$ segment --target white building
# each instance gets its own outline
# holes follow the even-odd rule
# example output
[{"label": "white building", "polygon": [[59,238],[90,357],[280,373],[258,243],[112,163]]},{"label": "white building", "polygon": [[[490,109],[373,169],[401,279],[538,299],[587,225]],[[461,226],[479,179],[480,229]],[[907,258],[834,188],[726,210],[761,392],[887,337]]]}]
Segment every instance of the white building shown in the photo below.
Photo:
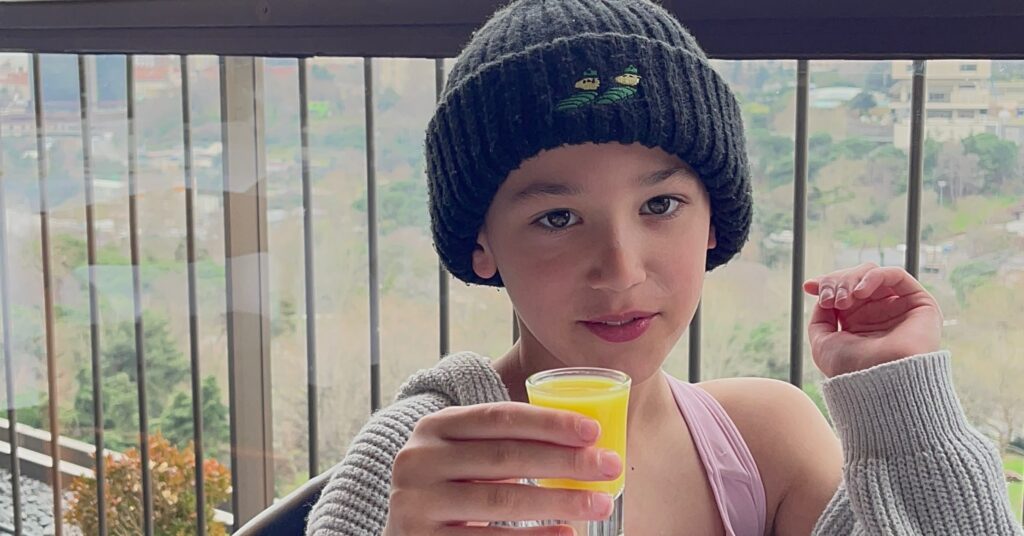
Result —
[{"label": "white building", "polygon": [[[993,112],[992,60],[935,60],[927,62],[926,71],[925,136],[940,141],[958,140],[975,134],[987,132],[999,134],[999,114]],[[909,60],[897,60],[892,62],[892,77],[894,81],[891,91],[892,99],[890,106],[894,116],[893,144],[897,147],[908,151],[910,142],[913,63]]]}]

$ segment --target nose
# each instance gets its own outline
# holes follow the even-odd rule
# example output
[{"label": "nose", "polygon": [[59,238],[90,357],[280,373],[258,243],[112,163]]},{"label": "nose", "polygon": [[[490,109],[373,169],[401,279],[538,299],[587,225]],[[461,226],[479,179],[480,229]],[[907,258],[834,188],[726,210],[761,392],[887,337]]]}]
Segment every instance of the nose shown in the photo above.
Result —
[{"label": "nose", "polygon": [[619,292],[627,290],[645,281],[647,276],[642,255],[642,238],[622,228],[613,228],[597,236],[591,249],[592,253],[587,278],[590,287],[596,290],[605,290]]}]

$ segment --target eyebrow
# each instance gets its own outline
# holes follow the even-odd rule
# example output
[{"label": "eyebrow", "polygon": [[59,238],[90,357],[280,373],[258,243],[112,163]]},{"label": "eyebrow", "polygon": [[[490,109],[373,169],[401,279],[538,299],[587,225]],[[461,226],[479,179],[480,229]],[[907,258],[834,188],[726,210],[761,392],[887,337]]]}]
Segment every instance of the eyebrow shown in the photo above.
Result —
[{"label": "eyebrow", "polygon": [[[522,202],[529,199],[547,197],[573,196],[583,194],[583,189],[574,185],[569,185],[561,183],[546,181],[538,181],[528,185],[515,194],[513,198],[513,202]],[[683,171],[688,171],[687,167],[676,166],[655,171],[637,178],[637,185],[649,187],[656,185],[670,178]]]},{"label": "eyebrow", "polygon": [[688,171],[688,167],[677,166],[656,171],[650,174],[643,176],[638,179],[638,184],[645,186],[654,186],[670,178],[683,171]]}]

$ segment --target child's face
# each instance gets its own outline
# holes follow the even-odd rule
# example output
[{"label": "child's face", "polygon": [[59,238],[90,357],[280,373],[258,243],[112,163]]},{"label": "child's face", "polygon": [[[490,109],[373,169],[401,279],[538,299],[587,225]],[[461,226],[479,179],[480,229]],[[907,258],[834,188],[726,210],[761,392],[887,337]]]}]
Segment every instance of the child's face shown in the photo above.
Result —
[{"label": "child's face", "polygon": [[[475,273],[487,279],[499,271],[522,325],[523,351],[550,366],[603,366],[626,371],[638,382],[655,372],[690,322],[701,294],[707,250],[715,246],[707,193],[698,177],[679,159],[658,148],[613,143],[565,146],[540,153],[507,176],[489,208],[473,260]],[[636,312],[652,315],[639,337],[636,322],[631,329],[597,325],[591,321],[602,316]]]}]

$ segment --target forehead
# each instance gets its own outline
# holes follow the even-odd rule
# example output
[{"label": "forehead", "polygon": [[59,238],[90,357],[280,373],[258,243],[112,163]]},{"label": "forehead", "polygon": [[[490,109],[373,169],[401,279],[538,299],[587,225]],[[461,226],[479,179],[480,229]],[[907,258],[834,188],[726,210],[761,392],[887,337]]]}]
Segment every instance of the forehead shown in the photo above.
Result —
[{"label": "forehead", "polygon": [[697,188],[703,187],[699,177],[687,163],[659,148],[652,148],[637,144],[625,145],[617,143],[567,145],[544,151],[525,161],[508,175],[498,195],[515,196],[524,189],[539,189],[541,193],[564,194],[582,193],[594,184],[603,187],[616,185],[631,186],[651,186],[670,178]]},{"label": "forehead", "polygon": [[638,143],[624,144],[614,142],[602,143],[569,144],[545,150],[522,162],[519,169],[528,170],[542,168],[556,168],[570,166],[583,168],[613,164],[624,165],[643,165],[672,164],[685,165],[682,160],[658,147],[648,147]]}]

